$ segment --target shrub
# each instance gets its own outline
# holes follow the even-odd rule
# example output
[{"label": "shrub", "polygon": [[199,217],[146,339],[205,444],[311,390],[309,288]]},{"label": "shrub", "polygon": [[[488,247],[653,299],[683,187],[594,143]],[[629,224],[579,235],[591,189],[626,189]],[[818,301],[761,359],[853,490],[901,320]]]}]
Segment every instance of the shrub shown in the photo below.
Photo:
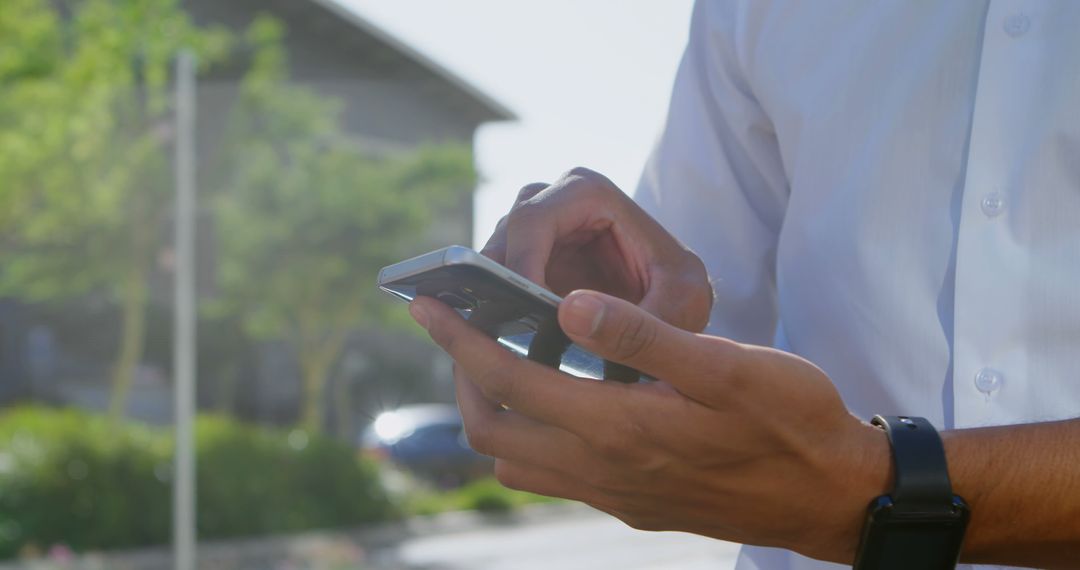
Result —
[{"label": "shrub", "polygon": [[508,512],[515,507],[514,497],[509,494],[506,489],[500,486],[494,486],[490,483],[481,487],[479,484],[474,484],[472,492],[468,497],[467,504],[473,509],[481,512],[490,513],[503,513]]},{"label": "shrub", "polygon": [[347,526],[384,520],[393,516],[393,510],[379,482],[377,470],[373,464],[358,459],[355,451],[346,445],[326,437],[310,436],[299,429],[286,433],[239,425],[220,417],[203,417],[196,426],[199,514],[199,529],[205,536],[222,537]]},{"label": "shrub", "polygon": [[430,515],[450,511],[473,510],[491,514],[505,513],[528,504],[552,502],[558,499],[505,488],[493,478],[485,478],[456,489],[445,491],[416,491],[410,494],[406,504],[409,514],[418,515]]},{"label": "shrub", "polygon": [[[26,545],[45,546],[62,542],[79,551],[166,544],[170,533],[172,430],[131,423],[112,425],[106,418],[79,411],[21,408],[0,414],[0,558],[11,557]],[[220,417],[200,417],[196,423],[198,530],[200,538],[217,538],[354,525],[390,518],[394,513],[371,464],[360,462],[350,447],[320,436],[251,427]]]},{"label": "shrub", "polygon": [[5,413],[0,419],[0,557],[11,557],[21,546],[32,543],[43,545],[62,542],[76,549],[110,546],[127,546],[163,542],[168,534],[169,488],[166,482],[170,450],[168,441],[159,434],[140,426],[126,426],[112,434],[106,421],[72,411],[48,411],[26,408]]}]

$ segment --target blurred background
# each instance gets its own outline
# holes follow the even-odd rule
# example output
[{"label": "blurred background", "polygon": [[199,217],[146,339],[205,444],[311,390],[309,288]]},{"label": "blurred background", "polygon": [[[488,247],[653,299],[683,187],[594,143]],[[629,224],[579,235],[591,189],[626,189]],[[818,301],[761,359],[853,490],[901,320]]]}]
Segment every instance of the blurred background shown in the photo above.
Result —
[{"label": "blurred background", "polygon": [[[690,1],[552,0],[544,3],[416,0],[1,0],[0,5],[0,568],[171,568],[176,460],[175,293],[181,260],[176,242],[178,177],[194,180],[194,384],[195,525],[199,568],[723,568],[732,566],[734,546],[684,535],[639,533],[587,508],[503,489],[491,479],[491,461],[469,450],[454,403],[450,362],[409,319],[403,305],[374,288],[379,267],[448,244],[482,245],[522,184],[553,179],[577,164],[601,171],[630,193],[659,130],[689,22]],[[176,63],[183,52],[195,58],[194,74],[181,76]],[[189,173],[175,153],[186,144],[195,150]],[[177,119],[192,110],[193,139]],[[189,98],[177,87],[194,80]]]}]

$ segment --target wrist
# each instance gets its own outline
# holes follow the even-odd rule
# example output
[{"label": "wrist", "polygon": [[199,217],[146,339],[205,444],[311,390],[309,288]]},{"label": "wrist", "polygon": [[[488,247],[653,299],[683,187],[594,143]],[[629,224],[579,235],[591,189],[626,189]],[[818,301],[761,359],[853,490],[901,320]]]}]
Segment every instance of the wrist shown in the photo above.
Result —
[{"label": "wrist", "polygon": [[[948,466],[949,477],[952,483],[954,492],[964,498],[972,510],[973,515],[964,542],[963,557],[969,561],[980,561],[988,549],[1005,542],[1005,537],[1000,535],[988,535],[985,525],[981,524],[985,519],[985,512],[982,488],[972,484],[978,473],[995,472],[995,466],[985,461],[971,463],[969,454],[965,454],[965,445],[971,443],[964,439],[974,434],[974,430],[948,430],[940,432]],[[979,446],[985,449],[991,446]]]},{"label": "wrist", "polygon": [[828,537],[816,537],[817,543],[812,545],[806,552],[816,558],[851,565],[854,559],[868,507],[875,498],[890,493],[894,482],[894,470],[892,453],[888,438],[884,431],[857,419],[857,425],[843,444],[840,456],[843,460],[833,462],[831,479],[834,483],[832,495],[833,515],[829,518],[833,523]]},{"label": "wrist", "polygon": [[879,497],[869,506],[853,565],[856,570],[871,570],[879,568],[952,568],[956,565],[970,517],[970,509],[964,500],[955,494],[947,470],[947,462],[940,435],[928,419],[914,416],[876,415],[870,423],[884,430],[890,443],[895,475],[890,492]]}]

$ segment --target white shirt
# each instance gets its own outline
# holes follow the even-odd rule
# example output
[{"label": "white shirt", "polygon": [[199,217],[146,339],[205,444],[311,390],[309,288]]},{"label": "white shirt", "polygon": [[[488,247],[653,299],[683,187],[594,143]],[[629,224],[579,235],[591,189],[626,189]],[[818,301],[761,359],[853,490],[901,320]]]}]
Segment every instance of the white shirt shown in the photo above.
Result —
[{"label": "white shirt", "polygon": [[[775,345],[808,358],[829,373],[852,412],[866,419],[876,413],[921,415],[943,429],[1073,418],[1080,410],[1080,1],[962,0],[698,1],[687,49],[677,77],[666,128],[645,171],[637,198],[653,215],[704,259],[717,293],[709,332],[747,342]],[[842,569],[781,550],[747,547],[739,558],[738,570]]]}]

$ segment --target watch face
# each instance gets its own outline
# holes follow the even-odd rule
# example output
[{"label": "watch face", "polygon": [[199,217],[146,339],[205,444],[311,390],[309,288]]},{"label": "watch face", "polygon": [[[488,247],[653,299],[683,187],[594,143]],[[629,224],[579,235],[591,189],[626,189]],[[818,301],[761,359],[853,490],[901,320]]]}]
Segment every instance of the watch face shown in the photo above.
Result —
[{"label": "watch face", "polygon": [[960,551],[968,519],[968,510],[962,501],[955,502],[953,511],[942,513],[896,513],[891,502],[885,497],[875,502],[871,507],[855,567],[856,570],[906,570],[918,568],[924,570],[951,570],[955,567]]},{"label": "watch face", "polygon": [[894,567],[891,562],[901,563],[895,567],[911,569],[917,568],[929,570],[941,568],[952,570],[955,566],[962,535],[956,528],[930,528],[893,526],[882,534],[880,542],[880,552],[877,568],[885,569]]}]

